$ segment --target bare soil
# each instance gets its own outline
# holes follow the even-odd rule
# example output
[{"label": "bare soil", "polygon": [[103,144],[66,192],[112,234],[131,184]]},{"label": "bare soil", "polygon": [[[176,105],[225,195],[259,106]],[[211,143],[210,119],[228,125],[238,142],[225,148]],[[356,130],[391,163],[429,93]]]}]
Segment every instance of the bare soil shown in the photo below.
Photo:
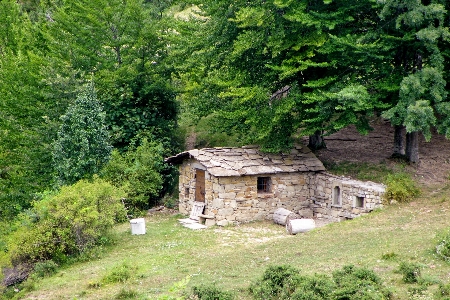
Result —
[{"label": "bare soil", "polygon": [[[399,161],[389,157],[393,154],[394,127],[387,121],[379,119],[374,119],[370,125],[375,129],[365,136],[358,133],[353,125],[325,138],[327,148],[316,152],[317,157],[323,161],[333,162],[337,163],[342,162],[359,162],[392,164]],[[426,142],[423,136],[420,134],[419,143],[419,156],[420,162],[416,165],[407,165],[407,169],[412,172],[421,184],[430,185],[448,183],[450,174],[450,141],[443,136],[434,132],[430,142]]]}]

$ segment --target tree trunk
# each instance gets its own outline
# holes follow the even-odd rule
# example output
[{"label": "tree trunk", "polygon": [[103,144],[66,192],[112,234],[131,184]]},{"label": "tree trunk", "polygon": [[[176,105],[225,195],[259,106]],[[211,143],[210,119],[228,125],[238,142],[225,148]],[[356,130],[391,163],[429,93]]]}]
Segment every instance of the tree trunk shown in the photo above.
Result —
[{"label": "tree trunk", "polygon": [[416,131],[417,132],[406,133],[406,158],[412,163],[418,163],[419,161],[419,151],[418,136],[418,132]]},{"label": "tree trunk", "polygon": [[403,134],[404,126],[402,125],[395,125],[394,128],[394,148],[393,152],[392,157],[404,157],[405,155],[405,150],[403,142]]},{"label": "tree trunk", "polygon": [[321,131],[317,130],[314,134],[314,135],[309,136],[309,142],[308,147],[312,150],[318,150],[326,147],[323,137],[321,134]]},{"label": "tree trunk", "polygon": [[293,220],[289,220],[286,224],[286,229],[288,233],[292,235],[303,232],[306,232],[315,228],[315,221],[312,219],[291,219]]}]

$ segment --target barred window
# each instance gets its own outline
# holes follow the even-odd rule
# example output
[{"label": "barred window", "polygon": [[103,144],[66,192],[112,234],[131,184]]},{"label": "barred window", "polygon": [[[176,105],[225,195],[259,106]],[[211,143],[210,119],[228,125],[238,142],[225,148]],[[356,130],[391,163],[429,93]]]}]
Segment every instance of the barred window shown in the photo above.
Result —
[{"label": "barred window", "polygon": [[257,180],[257,189],[258,193],[266,193],[271,192],[271,178],[269,177],[258,177]]}]

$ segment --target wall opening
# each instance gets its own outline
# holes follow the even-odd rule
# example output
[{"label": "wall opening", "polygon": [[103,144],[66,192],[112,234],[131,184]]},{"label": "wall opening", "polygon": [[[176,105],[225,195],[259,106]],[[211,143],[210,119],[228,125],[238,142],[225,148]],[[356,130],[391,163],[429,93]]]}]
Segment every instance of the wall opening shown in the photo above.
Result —
[{"label": "wall opening", "polygon": [[360,196],[356,196],[355,199],[355,207],[360,208],[364,208],[364,206],[365,198]]},{"label": "wall opening", "polygon": [[271,192],[271,178],[269,177],[258,177],[257,180],[257,192],[260,193],[267,193]]},{"label": "wall opening", "polygon": [[189,198],[190,190],[189,188],[185,188],[185,191],[184,196],[186,199]]},{"label": "wall opening", "polygon": [[332,194],[333,199],[333,203],[332,204],[337,206],[341,206],[342,205],[341,198],[341,190],[339,186],[335,186],[333,190],[333,196]]}]

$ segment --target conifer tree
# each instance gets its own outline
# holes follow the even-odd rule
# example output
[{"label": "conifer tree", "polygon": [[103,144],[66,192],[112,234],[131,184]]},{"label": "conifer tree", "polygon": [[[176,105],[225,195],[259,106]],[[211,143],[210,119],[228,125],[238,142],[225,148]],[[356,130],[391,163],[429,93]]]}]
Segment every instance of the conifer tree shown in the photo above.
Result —
[{"label": "conifer tree", "polygon": [[389,119],[393,125],[405,126],[407,134],[406,141],[406,158],[413,163],[419,162],[418,133],[422,132],[428,142],[431,138],[431,128],[437,125],[438,131],[450,137],[450,125],[449,121],[450,115],[450,103],[446,101],[447,94],[444,76],[444,58],[442,54],[442,41],[449,40],[450,33],[445,25],[445,21],[447,12],[444,6],[436,1],[407,1],[387,0],[380,14],[383,21],[381,25],[383,45],[393,53],[389,61],[394,68],[393,73],[400,79],[398,97],[393,107],[384,112],[383,116]]},{"label": "conifer tree", "polygon": [[74,103],[70,105],[65,115],[61,116],[62,123],[56,140],[54,144],[53,157],[54,165],[56,172],[56,181],[58,185],[70,185],[81,179],[89,177],[99,172],[102,167],[109,159],[112,148],[109,141],[109,134],[105,124],[105,114],[100,103],[97,99],[93,86],[91,85],[77,97]]}]

